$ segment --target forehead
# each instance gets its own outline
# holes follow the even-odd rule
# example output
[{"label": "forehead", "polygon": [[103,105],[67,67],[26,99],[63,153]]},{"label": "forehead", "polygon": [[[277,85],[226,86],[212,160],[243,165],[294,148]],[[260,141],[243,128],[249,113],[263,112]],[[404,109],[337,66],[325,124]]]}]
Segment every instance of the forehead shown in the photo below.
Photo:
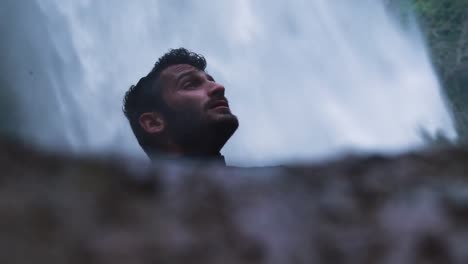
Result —
[{"label": "forehead", "polygon": [[202,71],[192,65],[186,64],[175,64],[177,65],[172,65],[168,67],[161,72],[161,78],[164,80],[174,80],[176,79],[183,74],[189,72],[194,71],[198,72]]}]

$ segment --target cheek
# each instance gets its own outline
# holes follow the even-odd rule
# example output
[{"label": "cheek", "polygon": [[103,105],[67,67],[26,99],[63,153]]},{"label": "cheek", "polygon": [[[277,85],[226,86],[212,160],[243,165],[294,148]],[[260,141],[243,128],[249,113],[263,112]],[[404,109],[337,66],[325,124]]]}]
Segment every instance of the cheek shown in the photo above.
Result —
[{"label": "cheek", "polygon": [[199,110],[197,111],[203,110],[207,100],[203,94],[198,92],[194,92],[190,93],[186,93],[177,97],[174,101],[174,106],[180,109],[185,109],[195,111]]}]

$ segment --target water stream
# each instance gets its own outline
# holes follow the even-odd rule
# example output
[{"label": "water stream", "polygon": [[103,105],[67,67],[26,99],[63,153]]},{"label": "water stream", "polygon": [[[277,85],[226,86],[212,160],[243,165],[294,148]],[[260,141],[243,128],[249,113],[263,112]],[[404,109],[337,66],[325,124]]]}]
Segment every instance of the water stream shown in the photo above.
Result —
[{"label": "water stream", "polygon": [[114,152],[139,158],[144,157],[121,111],[122,97],[128,87],[149,71],[156,59],[170,48],[185,47],[205,55],[208,61],[208,71],[226,87],[233,111],[240,119],[240,128],[223,150],[228,163],[238,165],[259,165],[276,164],[327,157],[345,151],[400,151],[419,146],[423,143],[420,130],[424,129],[433,134],[440,130],[450,137],[455,137],[454,129],[424,43],[417,30],[405,29],[387,13],[382,2],[371,0],[350,1],[334,0],[292,0],[288,1],[246,0],[207,1],[187,0],[168,1],[144,0],[135,1],[45,0],[18,1],[5,0],[0,5],[2,39],[2,84],[13,91],[11,97],[18,107],[14,127],[19,136],[47,147],[65,149],[75,152]]}]

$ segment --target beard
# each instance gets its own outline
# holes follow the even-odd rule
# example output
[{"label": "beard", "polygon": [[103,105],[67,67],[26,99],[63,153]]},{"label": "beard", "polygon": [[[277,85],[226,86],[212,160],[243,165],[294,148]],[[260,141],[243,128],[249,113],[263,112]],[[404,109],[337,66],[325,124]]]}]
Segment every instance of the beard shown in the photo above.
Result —
[{"label": "beard", "polygon": [[215,113],[208,111],[199,111],[187,108],[175,110],[165,106],[163,113],[166,118],[166,121],[168,134],[172,141],[191,155],[195,156],[212,155],[217,155],[225,144],[238,128],[239,124],[237,117],[228,111],[223,113]]}]

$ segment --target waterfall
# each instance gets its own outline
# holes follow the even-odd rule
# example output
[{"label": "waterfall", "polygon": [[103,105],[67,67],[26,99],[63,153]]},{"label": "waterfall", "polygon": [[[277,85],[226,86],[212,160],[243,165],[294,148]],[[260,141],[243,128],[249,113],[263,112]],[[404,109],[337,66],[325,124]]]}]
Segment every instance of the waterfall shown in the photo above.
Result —
[{"label": "waterfall", "polygon": [[116,0],[111,2],[83,0],[35,0],[27,1],[4,0],[0,5],[2,39],[2,85],[11,89],[10,96],[17,107],[12,125],[19,136],[47,147],[63,149],[80,153],[109,152],[138,157],[144,157],[121,111],[122,98],[128,87],[149,71],[156,60],[170,48],[186,47],[207,57],[209,73],[224,85],[233,112],[240,118],[240,128],[222,151],[229,163],[237,165],[265,165],[320,158],[347,151],[402,151],[422,145],[421,128],[432,134],[441,131],[451,138],[455,137],[455,131],[424,43],[417,31],[403,28],[386,10],[382,2],[373,0],[348,1],[332,0],[292,0],[288,1],[246,0],[204,1],[188,0],[166,1],[147,0],[133,1]]}]

